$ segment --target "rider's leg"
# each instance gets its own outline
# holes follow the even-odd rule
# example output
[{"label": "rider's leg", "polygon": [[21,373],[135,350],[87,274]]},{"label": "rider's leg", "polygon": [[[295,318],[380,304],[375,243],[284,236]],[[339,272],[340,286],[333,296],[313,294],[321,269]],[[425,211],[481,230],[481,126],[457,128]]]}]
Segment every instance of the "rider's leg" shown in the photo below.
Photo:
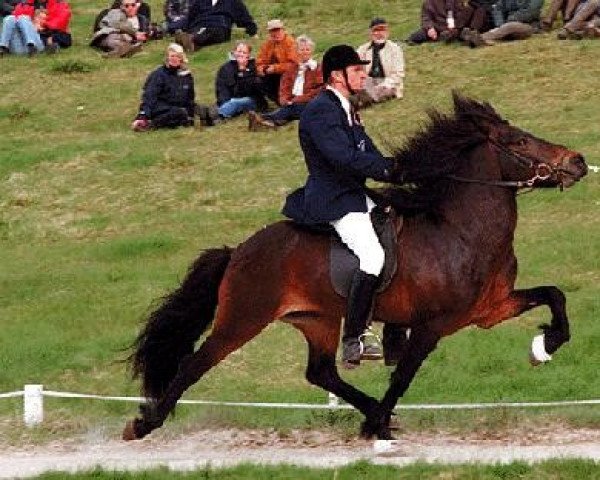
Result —
[{"label": "rider's leg", "polygon": [[[359,338],[366,328],[372,306],[374,295],[379,282],[379,277],[384,265],[385,254],[372,225],[369,212],[352,212],[331,223],[342,240],[359,258],[359,269],[355,273],[352,279],[348,295],[348,303],[342,339],[343,350],[342,359],[345,366],[351,368],[360,363],[362,349]],[[369,198],[369,208],[373,205]]]}]

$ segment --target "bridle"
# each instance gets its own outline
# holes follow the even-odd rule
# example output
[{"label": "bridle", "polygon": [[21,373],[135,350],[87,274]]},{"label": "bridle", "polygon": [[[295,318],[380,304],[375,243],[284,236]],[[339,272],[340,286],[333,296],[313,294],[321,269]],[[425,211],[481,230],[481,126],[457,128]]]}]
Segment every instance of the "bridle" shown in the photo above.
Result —
[{"label": "bridle", "polygon": [[473,183],[483,185],[518,189],[527,188],[533,188],[537,182],[546,180],[554,174],[558,177],[561,192],[563,188],[563,169],[554,167],[546,163],[541,162],[535,165],[533,160],[517,152],[512,151],[505,145],[493,139],[488,138],[488,143],[495,147],[509,158],[516,160],[520,165],[533,170],[533,175],[527,180],[512,181],[496,180],[488,180],[462,177],[455,175],[447,175],[447,178],[464,183]]}]

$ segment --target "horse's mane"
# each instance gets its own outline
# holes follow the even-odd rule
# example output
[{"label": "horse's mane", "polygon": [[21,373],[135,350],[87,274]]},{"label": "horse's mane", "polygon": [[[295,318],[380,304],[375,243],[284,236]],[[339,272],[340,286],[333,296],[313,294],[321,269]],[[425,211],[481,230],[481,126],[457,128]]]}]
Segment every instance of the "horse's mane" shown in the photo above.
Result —
[{"label": "horse's mane", "polygon": [[484,142],[487,138],[490,125],[507,124],[486,101],[481,103],[453,92],[454,111],[450,114],[445,114],[433,109],[427,111],[429,121],[411,138],[400,148],[392,148],[393,155],[402,178],[399,187],[385,188],[381,192],[396,210],[406,214],[428,212],[435,212],[438,205],[450,194],[453,183],[447,181],[446,176],[455,173],[468,158],[470,150]]}]

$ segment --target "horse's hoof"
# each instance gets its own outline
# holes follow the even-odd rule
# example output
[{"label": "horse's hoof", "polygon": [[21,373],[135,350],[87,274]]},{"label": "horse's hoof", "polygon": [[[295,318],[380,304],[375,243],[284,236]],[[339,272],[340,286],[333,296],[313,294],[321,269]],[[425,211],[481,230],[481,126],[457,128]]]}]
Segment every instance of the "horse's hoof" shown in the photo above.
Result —
[{"label": "horse's hoof", "polygon": [[135,432],[134,423],[134,421],[128,421],[122,433],[122,440],[127,441],[137,440],[138,438]]},{"label": "horse's hoof", "polygon": [[544,335],[537,335],[533,340],[531,346],[529,357],[530,364],[533,366],[537,366],[543,363],[545,363],[551,360],[552,356],[547,353],[544,342]]}]

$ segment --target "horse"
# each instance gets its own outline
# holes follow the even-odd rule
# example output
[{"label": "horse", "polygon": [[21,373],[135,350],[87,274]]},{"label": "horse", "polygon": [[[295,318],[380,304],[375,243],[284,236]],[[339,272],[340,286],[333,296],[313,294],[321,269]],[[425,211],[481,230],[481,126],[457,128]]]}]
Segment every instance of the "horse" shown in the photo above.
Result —
[{"label": "horse", "polygon": [[[346,303],[332,288],[328,263],[330,235],[305,229],[286,219],[262,228],[235,248],[225,246],[206,250],[194,261],[180,286],[164,298],[162,304],[152,312],[131,347],[130,366],[134,377],[140,376],[146,401],[140,407],[140,415],[127,422],[122,435],[125,440],[141,439],[162,424],[186,389],[232,352],[246,344],[272,322],[280,320],[301,331],[308,344],[307,380],[343,399],[364,415],[360,433],[364,438],[392,439],[391,415],[398,400],[405,393],[420,366],[442,338],[472,324],[486,329],[541,305],[549,306],[552,319],[532,342],[533,362],[547,361],[570,337],[565,295],[555,286],[514,289],[518,263],[512,246],[517,220],[516,194],[523,189],[570,187],[588,173],[582,154],[537,137],[514,126],[500,116],[489,103],[473,100],[453,91],[453,113],[428,110],[428,120],[404,146],[393,151],[395,166],[390,186],[372,192],[403,216],[403,226],[397,233],[397,271],[386,290],[375,297],[372,320],[384,323],[384,349],[386,345],[386,327],[392,334],[411,329],[403,347],[388,388],[379,401],[341,379],[336,366],[336,355]],[[195,351],[195,344],[212,324],[212,329]]]}]

